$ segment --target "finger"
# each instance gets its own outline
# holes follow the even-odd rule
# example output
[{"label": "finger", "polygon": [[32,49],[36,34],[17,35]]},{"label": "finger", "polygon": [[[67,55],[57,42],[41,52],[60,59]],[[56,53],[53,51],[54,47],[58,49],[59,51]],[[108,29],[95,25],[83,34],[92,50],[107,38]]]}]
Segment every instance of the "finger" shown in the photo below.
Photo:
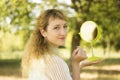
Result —
[{"label": "finger", "polygon": [[79,53],[82,55],[86,54],[84,50],[79,48]]},{"label": "finger", "polygon": [[73,52],[73,54],[77,54],[79,49],[77,47]]},{"label": "finger", "polygon": [[76,48],[80,48],[79,49],[81,53],[85,53],[85,50],[83,49],[79,46]]},{"label": "finger", "polygon": [[84,52],[83,50],[84,56],[86,56],[87,59],[87,54],[85,50]]},{"label": "finger", "polygon": [[86,60],[87,56],[86,51],[82,50],[81,49],[81,54]]}]

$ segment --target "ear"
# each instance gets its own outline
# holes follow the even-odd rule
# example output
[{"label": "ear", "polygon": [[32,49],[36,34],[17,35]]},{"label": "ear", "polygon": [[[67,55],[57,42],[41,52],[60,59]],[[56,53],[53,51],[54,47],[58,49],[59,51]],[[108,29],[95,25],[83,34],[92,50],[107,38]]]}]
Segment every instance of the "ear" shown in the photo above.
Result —
[{"label": "ear", "polygon": [[40,31],[43,37],[46,37],[46,31],[44,29],[40,29]]}]

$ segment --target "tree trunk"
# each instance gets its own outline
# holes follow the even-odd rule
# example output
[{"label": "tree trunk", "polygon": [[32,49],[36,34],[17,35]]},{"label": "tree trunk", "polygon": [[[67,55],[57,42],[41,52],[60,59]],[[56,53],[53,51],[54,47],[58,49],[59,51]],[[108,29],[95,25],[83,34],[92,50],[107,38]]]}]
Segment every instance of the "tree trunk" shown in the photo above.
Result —
[{"label": "tree trunk", "polygon": [[76,25],[75,30],[72,37],[72,41],[71,46],[72,44],[71,50],[71,54],[75,48],[80,45],[80,41],[81,39],[79,34],[78,34],[80,31],[80,27],[82,23],[76,20]]},{"label": "tree trunk", "polygon": [[[72,41],[71,46],[72,44],[71,49],[71,56],[73,51],[77,46],[81,45],[80,44],[80,41],[81,39],[79,34],[78,34],[80,31],[80,24],[81,26],[80,22],[76,21],[75,32],[74,32],[72,37]],[[71,72],[71,66],[72,68],[71,64],[69,66]],[[70,58],[70,60],[71,60],[71,59]]]},{"label": "tree trunk", "polygon": [[74,32],[72,39],[72,44],[70,45],[72,45],[71,49],[72,47],[71,52],[72,53],[75,48],[80,45],[80,38],[79,34],[75,33]]}]

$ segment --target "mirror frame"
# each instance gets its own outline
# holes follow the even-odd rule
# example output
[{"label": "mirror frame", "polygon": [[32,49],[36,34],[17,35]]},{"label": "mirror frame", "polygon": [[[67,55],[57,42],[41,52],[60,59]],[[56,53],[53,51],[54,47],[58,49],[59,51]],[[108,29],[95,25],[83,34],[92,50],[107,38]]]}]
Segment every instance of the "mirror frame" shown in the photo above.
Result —
[{"label": "mirror frame", "polygon": [[[79,34],[82,40],[86,41],[84,42],[92,43],[96,42],[100,37],[101,31],[98,25],[93,21],[86,21],[81,25],[80,29],[80,33]],[[95,24],[97,29],[97,35],[95,39],[93,40],[88,41],[84,39],[82,35],[81,34],[81,28],[83,25],[84,24],[89,22],[91,22]]]}]

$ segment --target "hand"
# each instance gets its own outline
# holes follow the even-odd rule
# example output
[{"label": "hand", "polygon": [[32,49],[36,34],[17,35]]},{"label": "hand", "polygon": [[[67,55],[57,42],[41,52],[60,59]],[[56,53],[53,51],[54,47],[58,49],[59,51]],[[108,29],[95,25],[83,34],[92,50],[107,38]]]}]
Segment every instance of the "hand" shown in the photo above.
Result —
[{"label": "hand", "polygon": [[72,55],[72,62],[78,63],[78,65],[81,61],[86,59],[87,57],[86,53],[83,49],[78,46],[73,52]]},{"label": "hand", "polygon": [[80,65],[80,68],[87,66],[89,66],[100,63],[105,59],[101,59],[94,61],[90,61],[86,59],[86,60],[81,61],[79,67]]}]

